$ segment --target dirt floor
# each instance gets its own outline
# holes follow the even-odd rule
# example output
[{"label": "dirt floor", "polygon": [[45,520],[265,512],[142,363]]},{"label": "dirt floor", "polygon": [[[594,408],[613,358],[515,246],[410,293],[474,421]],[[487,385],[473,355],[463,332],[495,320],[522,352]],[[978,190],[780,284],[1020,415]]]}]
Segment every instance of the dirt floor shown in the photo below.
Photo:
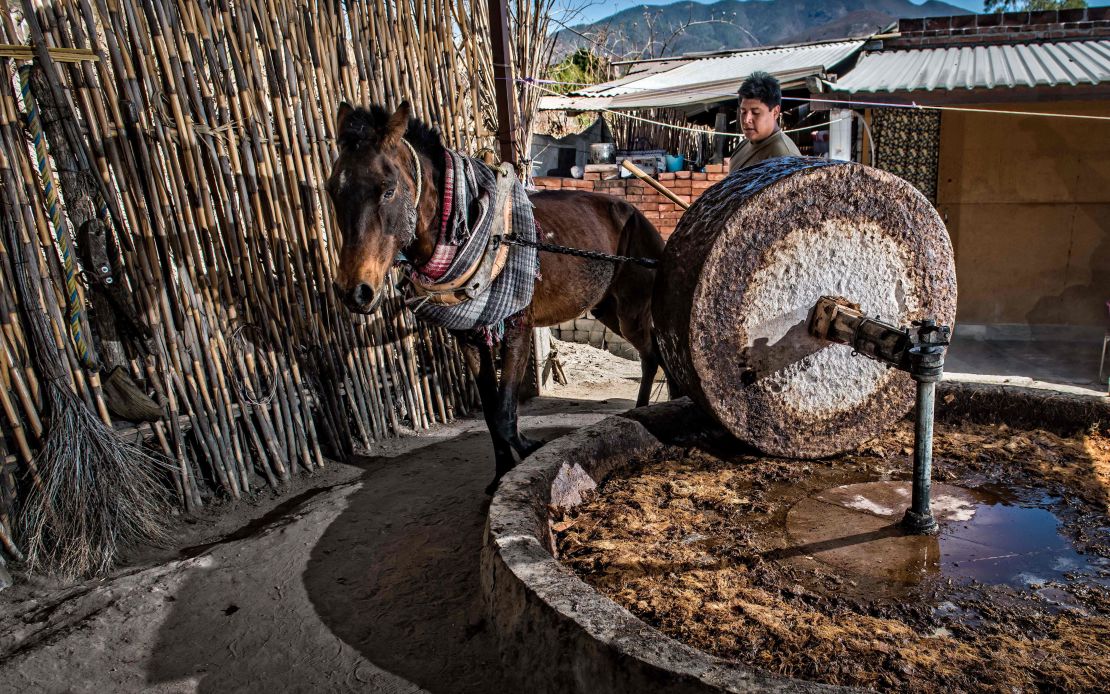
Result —
[{"label": "dirt floor", "polygon": [[[556,524],[561,559],[600,591],[671,636],[706,651],[792,677],[895,691],[1104,691],[1110,667],[1110,439],[1092,434],[1064,440],[1046,432],[1012,431],[1003,426],[938,427],[934,481],[940,489],[964,488],[986,500],[977,512],[1005,520],[1015,513],[1040,514],[1027,532],[1056,537],[1065,548],[1036,564],[1039,545],[1015,585],[995,585],[966,578],[999,563],[1022,561],[1021,552],[987,549],[977,556],[942,559],[942,549],[976,544],[942,538],[913,538],[908,555],[903,534],[892,535],[888,511],[857,495],[851,505],[866,510],[867,534],[820,525],[851,522],[850,510],[811,500],[831,501],[828,488],[906,478],[913,442],[913,427],[906,421],[895,430],[836,460],[798,461],[766,458],[709,441],[669,448],[636,466],[635,473],[608,481],[592,499]],[[816,523],[792,525],[804,504],[826,509]],[[794,530],[819,533],[823,542],[799,543]],[[865,544],[890,550],[860,551]]]},{"label": "dirt floor", "polygon": [[[484,622],[477,566],[488,499],[482,492],[492,473],[492,450],[482,420],[474,418],[379,444],[352,465],[331,464],[325,471],[297,479],[281,492],[263,491],[247,501],[214,503],[204,516],[177,518],[172,547],[135,549],[126,565],[108,579],[67,585],[16,574],[17,585],[0,593],[0,692],[382,692],[504,692],[492,636]],[[569,383],[522,408],[522,430],[547,440],[632,407],[639,379],[639,365],[585,346],[558,344]],[[1075,485],[1086,490],[1088,505],[1106,488],[1103,468]],[[876,460],[898,455],[902,442],[867,454]],[[758,505],[757,494],[737,496]]]},{"label": "dirt floor", "polygon": [[[5,692],[408,692],[503,692],[492,636],[483,623],[478,564],[488,498],[482,492],[493,473],[492,448],[482,420],[474,418],[381,444],[354,465],[331,464],[323,473],[299,479],[280,495],[265,491],[253,500],[225,504],[201,518],[179,519],[174,547],[134,551],[131,564],[108,579],[66,586],[17,575],[19,584],[0,593],[0,691]],[[522,430],[547,440],[633,406],[638,381],[639,365],[591,348],[574,345],[562,349],[570,384],[523,407]]]}]

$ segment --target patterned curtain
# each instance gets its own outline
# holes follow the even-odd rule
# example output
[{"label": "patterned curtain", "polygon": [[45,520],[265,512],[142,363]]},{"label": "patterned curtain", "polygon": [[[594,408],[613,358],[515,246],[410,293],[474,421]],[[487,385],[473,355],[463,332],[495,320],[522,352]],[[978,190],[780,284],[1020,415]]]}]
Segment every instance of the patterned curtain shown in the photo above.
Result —
[{"label": "patterned curtain", "polygon": [[940,111],[880,108],[872,111],[872,130],[876,145],[876,166],[909,181],[923,193],[931,203],[936,204],[941,116]]}]

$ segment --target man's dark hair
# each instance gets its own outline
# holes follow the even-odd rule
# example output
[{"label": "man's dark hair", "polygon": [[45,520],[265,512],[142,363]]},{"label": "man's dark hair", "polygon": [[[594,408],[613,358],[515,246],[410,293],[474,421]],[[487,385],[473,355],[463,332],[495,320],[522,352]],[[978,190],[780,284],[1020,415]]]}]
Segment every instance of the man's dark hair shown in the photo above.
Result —
[{"label": "man's dark hair", "polygon": [[741,85],[739,91],[741,98],[754,99],[760,100],[770,109],[781,105],[781,87],[779,81],[771,75],[762,71],[757,71],[748,76]]}]

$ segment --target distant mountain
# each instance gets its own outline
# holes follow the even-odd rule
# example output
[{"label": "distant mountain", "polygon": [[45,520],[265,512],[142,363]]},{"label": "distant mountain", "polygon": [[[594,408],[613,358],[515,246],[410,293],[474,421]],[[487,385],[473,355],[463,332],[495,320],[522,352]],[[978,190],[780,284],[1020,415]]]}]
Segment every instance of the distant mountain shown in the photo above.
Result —
[{"label": "distant mountain", "polygon": [[[673,56],[687,53],[733,49],[869,35],[885,27],[897,19],[968,14],[963,8],[935,0],[917,6],[908,0],[724,0],[711,5],[685,1],[663,6],[645,6],[630,8],[594,23],[574,27],[574,31],[603,42],[609,50],[629,58]],[[569,31],[561,31],[556,55],[561,55],[591,42]]]}]

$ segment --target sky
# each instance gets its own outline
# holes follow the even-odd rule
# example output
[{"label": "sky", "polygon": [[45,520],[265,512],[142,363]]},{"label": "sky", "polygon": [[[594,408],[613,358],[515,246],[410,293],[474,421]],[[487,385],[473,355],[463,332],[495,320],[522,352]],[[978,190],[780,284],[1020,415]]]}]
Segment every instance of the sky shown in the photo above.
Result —
[{"label": "sky", "polygon": [[[593,22],[612,15],[630,7],[645,5],[665,5],[672,4],[680,0],[594,0],[586,9],[576,14],[571,18],[558,17],[563,21],[572,25]],[[981,12],[983,7],[983,0],[943,0],[949,4],[963,8],[971,12]],[[592,0],[568,0],[566,6],[577,6]],[[1099,6],[1110,4],[1110,0],[1089,2],[1090,6]],[[708,5],[717,0],[694,0]],[[922,5],[925,0],[909,0],[915,4]]]}]

